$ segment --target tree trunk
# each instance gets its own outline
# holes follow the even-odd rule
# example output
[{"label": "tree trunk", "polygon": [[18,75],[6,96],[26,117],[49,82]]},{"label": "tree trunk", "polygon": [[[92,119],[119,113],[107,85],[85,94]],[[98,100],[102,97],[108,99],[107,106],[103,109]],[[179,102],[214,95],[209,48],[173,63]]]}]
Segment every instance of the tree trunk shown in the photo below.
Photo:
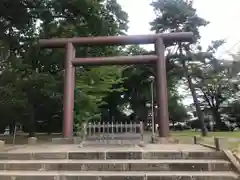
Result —
[{"label": "tree trunk", "polygon": [[14,119],[10,125],[9,126],[10,133],[9,131],[10,135],[14,135],[15,128],[16,124],[16,121]]},{"label": "tree trunk", "polygon": [[144,102],[144,107],[142,103],[142,107],[139,107],[139,111],[138,111],[140,118],[140,119],[143,123],[144,124],[144,128],[146,128],[148,123],[148,109],[145,105],[145,104]]},{"label": "tree trunk", "polygon": [[48,135],[51,135],[52,133],[52,131],[54,127],[54,121],[53,123],[54,119],[51,119],[51,120],[47,122],[47,131]]},{"label": "tree trunk", "polygon": [[36,129],[35,114],[35,109],[33,104],[31,108],[29,108],[30,114],[29,129],[29,137],[35,137],[36,133]]},{"label": "tree trunk", "polygon": [[188,72],[188,70],[186,66],[185,61],[183,63],[183,67],[185,70],[186,77],[188,82],[188,85],[192,95],[194,104],[196,109],[196,113],[201,125],[201,130],[202,136],[207,136],[207,130],[205,126],[203,115],[198,101],[195,89],[193,85],[191,77]]},{"label": "tree trunk", "polygon": [[108,122],[111,123],[113,122],[113,110],[110,106],[109,108],[108,117]]},{"label": "tree trunk", "polygon": [[216,124],[215,130],[218,131],[222,130],[223,127],[222,126],[221,116],[218,110],[216,109],[214,109],[213,112],[213,118],[215,122],[215,126]]},{"label": "tree trunk", "polygon": [[172,122],[173,129],[175,132],[175,121],[173,119]]}]

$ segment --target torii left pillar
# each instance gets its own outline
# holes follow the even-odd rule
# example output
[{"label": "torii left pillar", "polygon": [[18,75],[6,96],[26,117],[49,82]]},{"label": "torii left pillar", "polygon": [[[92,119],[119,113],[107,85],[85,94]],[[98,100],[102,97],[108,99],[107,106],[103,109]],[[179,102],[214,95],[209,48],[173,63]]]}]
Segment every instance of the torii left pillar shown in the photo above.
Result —
[{"label": "torii left pillar", "polygon": [[75,66],[73,66],[72,61],[73,58],[75,58],[75,49],[72,43],[68,43],[65,48],[66,48],[65,70],[64,79],[64,104],[63,108],[64,116],[63,129],[63,133],[64,137],[70,138],[73,136],[74,112],[74,98],[75,78]]}]

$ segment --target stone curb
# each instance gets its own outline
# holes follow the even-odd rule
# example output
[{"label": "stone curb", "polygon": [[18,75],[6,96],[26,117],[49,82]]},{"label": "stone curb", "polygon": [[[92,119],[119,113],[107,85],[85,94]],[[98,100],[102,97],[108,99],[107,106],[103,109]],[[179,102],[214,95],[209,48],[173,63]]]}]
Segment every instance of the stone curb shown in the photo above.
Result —
[{"label": "stone curb", "polygon": [[145,151],[141,150],[137,151],[125,150],[127,151],[112,151],[88,152],[84,151],[72,152],[46,152],[24,153],[14,153],[8,152],[10,153],[3,153],[5,152],[0,153],[0,160],[39,160],[44,159],[42,160],[51,159],[96,159],[100,160],[111,159],[226,159],[226,157],[224,153],[219,151],[217,152],[210,152],[198,151],[194,152],[180,151],[171,151],[173,152],[165,151]]}]

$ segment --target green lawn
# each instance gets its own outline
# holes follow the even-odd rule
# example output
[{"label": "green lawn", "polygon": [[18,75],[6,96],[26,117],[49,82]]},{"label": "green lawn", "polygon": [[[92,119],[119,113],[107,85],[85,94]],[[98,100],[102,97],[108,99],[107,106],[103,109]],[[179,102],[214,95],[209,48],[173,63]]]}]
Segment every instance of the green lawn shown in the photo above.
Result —
[{"label": "green lawn", "polygon": [[238,147],[240,143],[240,131],[230,132],[208,132],[208,136],[206,137],[201,137],[201,133],[200,132],[188,131],[173,131],[172,133],[171,131],[171,136],[178,138],[181,143],[192,143],[193,141],[193,136],[198,136],[197,141],[200,143],[206,144],[214,146],[214,137],[220,138],[220,147],[222,147],[225,149],[237,150]]},{"label": "green lawn", "polygon": [[[240,138],[240,131],[235,131],[233,132],[208,132],[208,137],[220,137],[225,138],[223,137],[228,138]],[[175,137],[190,136],[190,137],[197,136],[201,136],[201,133],[200,132],[188,131],[173,131],[172,130],[171,135]]]}]

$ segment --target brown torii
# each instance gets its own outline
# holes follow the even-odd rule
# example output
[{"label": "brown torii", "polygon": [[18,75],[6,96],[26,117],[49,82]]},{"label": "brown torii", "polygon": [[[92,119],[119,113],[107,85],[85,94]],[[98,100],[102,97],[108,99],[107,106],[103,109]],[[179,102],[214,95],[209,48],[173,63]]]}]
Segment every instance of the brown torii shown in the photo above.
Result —
[{"label": "brown torii", "polygon": [[[49,48],[64,48],[65,46],[66,52],[65,67],[64,90],[64,104],[63,106],[64,114],[63,133],[64,137],[70,138],[73,136],[74,102],[75,76],[75,66],[84,65],[113,65],[136,64],[150,64],[156,63],[156,78],[155,76],[156,85],[157,118],[158,118],[157,122],[159,126],[159,137],[169,137],[169,125],[168,102],[167,82],[166,73],[165,50],[165,45],[170,44],[174,42],[187,42],[192,41],[193,37],[193,33],[189,32],[178,32],[176,33],[155,34],[149,35],[109,36],[89,37],[58,38],[50,39],[43,39],[39,40],[40,47]],[[125,56],[109,57],[99,57],[77,58],[75,56],[75,50],[74,45],[128,45],[131,44],[155,44],[155,50],[156,54],[152,55]]]}]

